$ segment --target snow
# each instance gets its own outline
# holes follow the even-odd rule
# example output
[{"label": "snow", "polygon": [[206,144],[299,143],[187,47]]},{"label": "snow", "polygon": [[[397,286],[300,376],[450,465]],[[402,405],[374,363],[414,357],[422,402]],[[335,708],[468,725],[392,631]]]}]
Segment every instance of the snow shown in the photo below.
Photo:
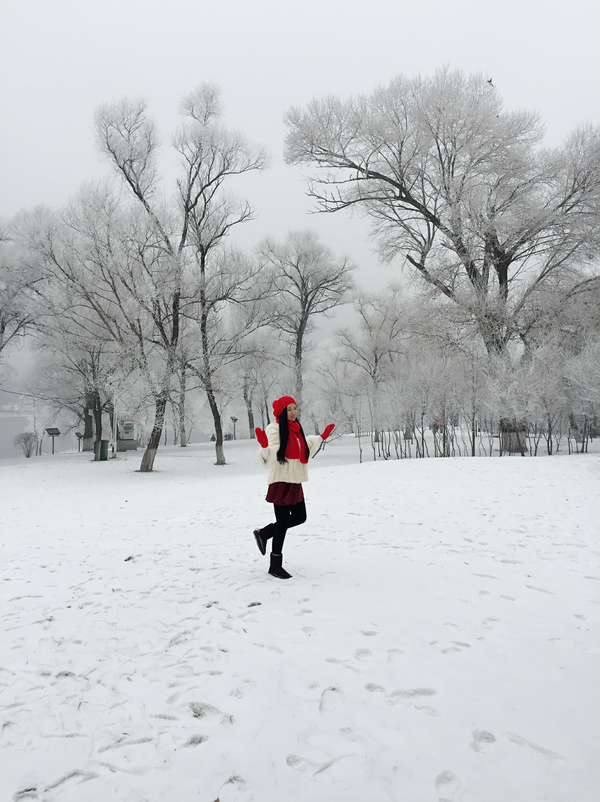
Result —
[{"label": "snow", "polygon": [[160,449],[154,474],[138,474],[140,452],[97,464],[86,453],[1,462],[0,800],[176,802],[368,802],[373,799],[400,802],[598,802],[600,782],[600,710],[599,565],[600,455],[580,456],[430,459],[358,464],[356,442],[350,436],[333,443],[310,464],[306,524],[288,533],[283,563],[294,577],[286,582],[270,577],[251,530],[272,520],[254,442],[228,443],[228,467],[215,467],[212,445]]}]

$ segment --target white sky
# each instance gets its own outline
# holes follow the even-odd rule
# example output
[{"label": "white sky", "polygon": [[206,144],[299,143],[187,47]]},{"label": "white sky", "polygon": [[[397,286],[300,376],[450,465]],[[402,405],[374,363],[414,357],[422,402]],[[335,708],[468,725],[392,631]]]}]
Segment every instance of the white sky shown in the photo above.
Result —
[{"label": "white sky", "polygon": [[281,154],[285,130],[281,118],[288,105],[305,103],[315,96],[368,92],[399,74],[429,74],[443,64],[492,77],[508,108],[524,107],[539,110],[548,127],[548,144],[557,144],[575,126],[586,121],[600,122],[599,65],[600,3],[596,0],[573,0],[569,3],[535,0],[476,1],[472,0],[298,0],[167,0],[0,0],[0,217],[8,218],[21,209],[40,204],[59,205],[75,192],[81,182],[105,174],[107,167],[95,150],[91,131],[94,110],[100,103],[126,96],[147,98],[161,128],[168,165],[168,144],[180,97],[204,80],[221,85],[227,123],[272,151],[272,169],[246,182],[239,188],[256,207],[260,218],[247,226],[241,239],[250,246],[268,234],[282,239],[289,229],[313,227],[337,253],[347,253],[359,263],[365,282],[380,287],[398,274],[390,268],[379,271],[367,239],[366,222],[337,215],[307,217],[310,205],[300,171],[284,166]]}]

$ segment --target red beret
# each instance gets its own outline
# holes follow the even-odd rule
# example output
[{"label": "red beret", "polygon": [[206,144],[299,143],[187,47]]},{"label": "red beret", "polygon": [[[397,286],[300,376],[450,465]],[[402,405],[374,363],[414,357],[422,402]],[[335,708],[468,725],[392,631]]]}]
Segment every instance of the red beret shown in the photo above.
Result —
[{"label": "red beret", "polygon": [[276,419],[278,419],[282,412],[288,405],[297,403],[292,397],[288,396],[284,396],[273,402],[273,412]]}]

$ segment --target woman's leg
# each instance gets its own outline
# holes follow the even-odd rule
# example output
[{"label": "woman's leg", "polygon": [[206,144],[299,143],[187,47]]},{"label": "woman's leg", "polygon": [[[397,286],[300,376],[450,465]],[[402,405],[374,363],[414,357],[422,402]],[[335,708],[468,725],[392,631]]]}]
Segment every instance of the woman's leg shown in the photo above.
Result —
[{"label": "woman's leg", "polygon": [[291,510],[290,506],[282,506],[274,504],[276,522],[273,526],[272,534],[273,540],[271,549],[273,554],[281,555],[284,542],[287,530],[290,524]]},{"label": "woman's leg", "polygon": [[288,528],[303,524],[307,519],[307,517],[305,501],[301,501],[294,505],[290,508],[291,512]]},{"label": "woman's leg", "polygon": [[266,546],[269,539],[273,538],[272,553],[281,555],[287,529],[301,524],[306,521],[306,511],[305,502],[303,501],[293,505],[273,505],[275,512],[276,522],[269,524],[263,528],[254,530],[253,533],[258,547],[263,556],[266,552]]},{"label": "woman's leg", "polygon": [[282,506],[274,505],[275,514],[277,523],[274,525],[273,536],[272,553],[279,555],[282,553],[283,546],[286,534],[288,529],[306,522],[306,511],[305,502],[303,501],[291,506]]}]

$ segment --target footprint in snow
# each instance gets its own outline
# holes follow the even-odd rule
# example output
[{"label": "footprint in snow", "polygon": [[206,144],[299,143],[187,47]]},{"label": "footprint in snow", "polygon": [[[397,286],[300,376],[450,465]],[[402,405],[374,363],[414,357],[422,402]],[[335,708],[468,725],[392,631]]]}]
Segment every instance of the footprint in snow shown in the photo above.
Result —
[{"label": "footprint in snow", "polygon": [[287,757],[286,761],[287,765],[301,771],[310,770],[314,776],[328,769],[336,763],[341,760],[348,757],[352,757],[354,755],[342,755],[321,764],[316,763],[300,756],[292,754]]},{"label": "footprint in snow", "polygon": [[[429,705],[417,703],[425,697],[437,695],[437,691],[432,688],[414,688],[416,689],[400,690],[393,691],[390,695],[386,693],[387,705],[394,705],[402,702],[410,704],[414,709],[422,712],[430,716],[439,717],[440,713],[437,709]],[[373,686],[374,691],[378,686]]]},{"label": "footprint in snow", "polygon": [[548,759],[553,762],[563,762],[564,758],[559,754],[526,739],[514,733],[506,733],[506,737],[512,742],[520,746],[529,748],[538,754]]},{"label": "footprint in snow", "polygon": [[195,702],[191,702],[189,705],[193,715],[196,718],[203,718],[209,715],[213,714],[222,715],[221,711],[217,708],[209,704]]},{"label": "footprint in snow", "polygon": [[337,686],[331,686],[322,692],[319,707],[320,712],[328,712],[336,709],[343,699],[344,697],[343,690]]},{"label": "footprint in snow", "polygon": [[367,659],[372,656],[372,652],[368,649],[364,648],[360,648],[362,649],[357,649],[355,653],[355,658],[359,660],[363,660]]},{"label": "footprint in snow", "polygon": [[439,796],[439,802],[460,802],[461,797],[460,793],[462,789],[462,781],[454,774],[450,771],[443,771],[436,777],[435,786]]},{"label": "footprint in snow", "polygon": [[479,752],[485,752],[490,745],[496,742],[495,736],[490,732],[483,730],[474,730],[472,734],[473,740],[470,745],[473,750]]},{"label": "footprint in snow", "polygon": [[444,654],[459,652],[466,648],[470,648],[470,644],[466,643],[467,642],[452,641],[451,644],[441,649],[441,653]]},{"label": "footprint in snow", "polygon": [[204,743],[208,738],[208,736],[198,734],[196,735],[192,735],[188,740],[185,745],[186,747],[190,747],[198,745]]},{"label": "footprint in snow", "polygon": [[390,698],[406,699],[410,700],[419,697],[432,696],[437,695],[437,691],[432,688],[422,687],[424,688],[417,688],[405,690],[398,690],[394,691],[390,694]]},{"label": "footprint in snow", "polygon": [[424,705],[413,705],[414,709],[421,711],[428,715],[435,717],[440,717],[440,712],[436,709],[430,706]]}]

